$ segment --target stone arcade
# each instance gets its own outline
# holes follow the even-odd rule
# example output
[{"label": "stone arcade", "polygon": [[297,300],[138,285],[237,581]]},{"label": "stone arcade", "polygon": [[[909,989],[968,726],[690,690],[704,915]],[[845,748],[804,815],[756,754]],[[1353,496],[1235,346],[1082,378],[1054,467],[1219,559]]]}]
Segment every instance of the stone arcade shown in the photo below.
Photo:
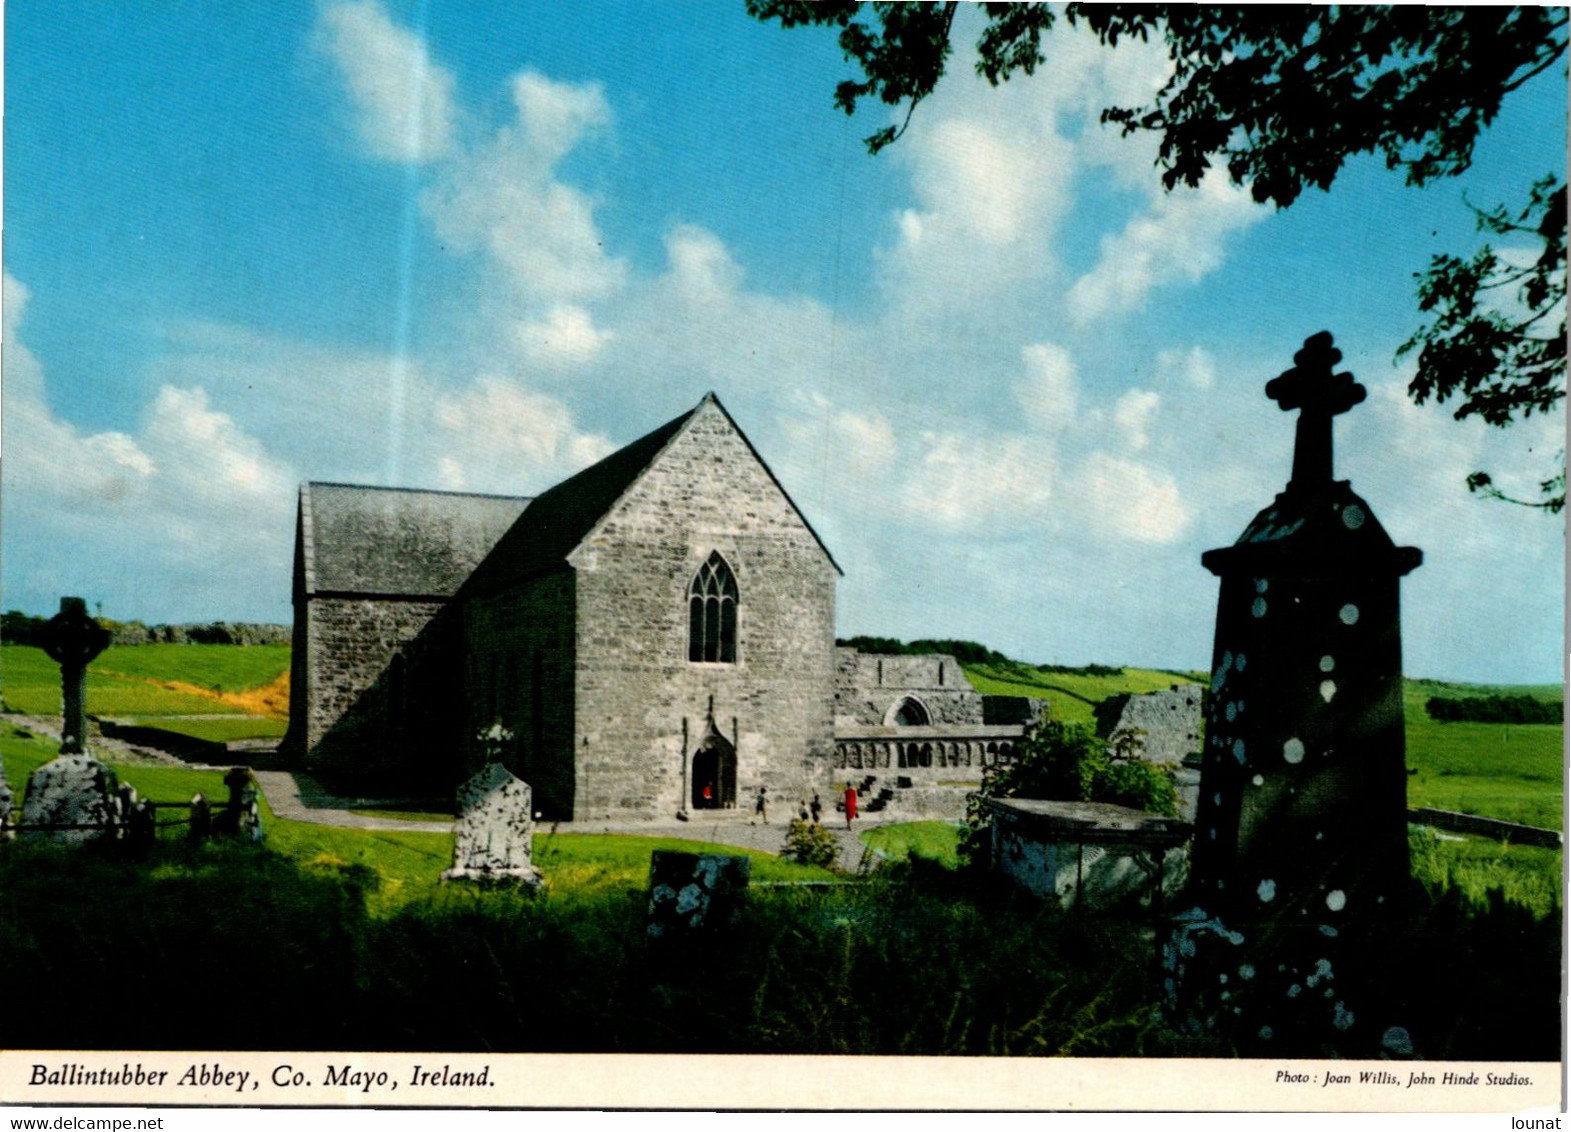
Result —
[{"label": "stone arcade", "polygon": [[673,815],[681,811],[735,807],[762,787],[782,801],[808,798],[863,767],[929,778],[980,777],[984,763],[1007,759],[1034,704],[986,704],[951,657],[864,658],[835,646],[834,590],[840,570],[821,539],[712,393],[691,410],[533,499],[309,483],[300,491],[293,587],[295,609],[291,725],[283,749],[307,768],[431,783],[431,767],[455,785],[481,762],[473,738],[498,723],[514,736],[502,759],[534,791],[534,806],[548,819]]}]

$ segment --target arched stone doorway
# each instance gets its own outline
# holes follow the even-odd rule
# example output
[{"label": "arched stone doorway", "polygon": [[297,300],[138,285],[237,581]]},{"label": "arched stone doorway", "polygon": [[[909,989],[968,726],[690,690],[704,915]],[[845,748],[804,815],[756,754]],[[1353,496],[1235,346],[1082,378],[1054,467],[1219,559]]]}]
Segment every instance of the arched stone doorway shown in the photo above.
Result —
[{"label": "arched stone doorway", "polygon": [[734,745],[716,730],[711,718],[704,736],[692,757],[692,808],[697,809],[734,808],[736,801],[736,753]]}]

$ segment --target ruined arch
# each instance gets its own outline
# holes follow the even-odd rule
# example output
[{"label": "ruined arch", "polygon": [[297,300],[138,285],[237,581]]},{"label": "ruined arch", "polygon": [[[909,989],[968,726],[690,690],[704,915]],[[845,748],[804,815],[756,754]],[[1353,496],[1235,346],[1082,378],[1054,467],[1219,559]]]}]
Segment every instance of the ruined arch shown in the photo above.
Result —
[{"label": "ruined arch", "polygon": [[927,726],[931,724],[931,714],[926,705],[917,696],[905,695],[891,705],[884,719],[884,726]]}]

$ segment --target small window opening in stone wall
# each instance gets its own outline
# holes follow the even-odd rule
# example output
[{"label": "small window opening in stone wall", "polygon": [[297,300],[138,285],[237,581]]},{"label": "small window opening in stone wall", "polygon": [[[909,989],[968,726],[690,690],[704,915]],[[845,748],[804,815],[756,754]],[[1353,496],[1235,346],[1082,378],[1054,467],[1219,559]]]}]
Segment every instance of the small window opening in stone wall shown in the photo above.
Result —
[{"label": "small window opening in stone wall", "polygon": [[696,574],[690,586],[688,595],[690,622],[689,660],[695,662],[735,663],[738,593],[736,581],[726,561],[715,550]]}]

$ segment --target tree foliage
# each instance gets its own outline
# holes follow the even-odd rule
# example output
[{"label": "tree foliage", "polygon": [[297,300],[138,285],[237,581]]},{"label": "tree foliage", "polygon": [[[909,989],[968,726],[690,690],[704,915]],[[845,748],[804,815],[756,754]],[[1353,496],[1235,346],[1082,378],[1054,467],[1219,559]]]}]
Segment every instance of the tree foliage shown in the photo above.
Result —
[{"label": "tree foliage", "polygon": [[[1479,230],[1505,239],[1538,245],[1524,254],[1521,243],[1502,251],[1487,242],[1469,259],[1437,254],[1419,280],[1420,309],[1432,317],[1399,349],[1399,356],[1418,350],[1418,370],[1408,389],[1415,402],[1457,400],[1456,419],[1476,416],[1497,427],[1554,408],[1565,396],[1566,338],[1566,186],[1553,174],[1533,184],[1527,205],[1514,215],[1502,206],[1489,211],[1475,209]],[[1476,471],[1468,479],[1469,488],[1494,498],[1559,512],[1565,505],[1564,450],[1557,457],[1558,470],[1539,484],[1539,499],[1516,499],[1498,490],[1488,472]]]},{"label": "tree foliage", "polygon": [[[1062,18],[1090,29],[1108,48],[1128,39],[1162,41],[1172,69],[1146,105],[1106,107],[1101,118],[1128,133],[1158,134],[1158,166],[1164,187],[1195,186],[1216,166],[1258,201],[1290,206],[1307,186],[1328,190],[1349,157],[1375,154],[1417,186],[1467,170],[1481,132],[1493,122],[1506,96],[1559,62],[1566,52],[1568,15],[1565,7],[1264,5],[1231,8],[1069,3]],[[1545,242],[1536,265],[1525,270],[1486,246],[1469,261],[1442,255],[1420,279],[1420,309],[1434,316],[1401,350],[1420,349],[1419,372],[1409,390],[1415,400],[1461,398],[1456,417],[1477,415],[1498,426],[1549,408],[1564,394],[1564,185],[1550,176],[1534,186],[1527,209],[1514,217],[1501,208],[1480,213],[1481,228],[1502,235],[1532,232]],[[839,46],[862,73],[837,85],[834,102],[849,115],[864,97],[907,108],[902,122],[865,138],[875,154],[903,134],[917,105],[935,89],[951,56],[958,4],[787,0],[747,0],[748,10],[761,21],[839,27]],[[1041,43],[1060,15],[1045,4],[984,3],[975,70],[993,85],[1051,63]],[[1558,512],[1564,504],[1563,452],[1558,473],[1545,480],[1535,505]],[[1470,489],[1505,499],[1486,472],[1469,477]],[[1524,313],[1512,314],[1489,297],[1513,288]]]},{"label": "tree foliage", "polygon": [[1561,724],[1564,718],[1562,702],[1541,700],[1525,695],[1490,695],[1458,698],[1431,696],[1426,702],[1426,712],[1434,721],[1445,722],[1520,723]]},{"label": "tree foliage", "polygon": [[1045,720],[1029,728],[1016,747],[1013,763],[989,768],[978,791],[967,798],[967,831],[961,842],[961,854],[976,863],[986,854],[987,826],[983,798],[1014,797],[1069,801],[1103,802],[1167,816],[1176,814],[1177,798],[1174,774],[1170,768],[1141,760],[1142,736],[1134,731],[1116,732],[1108,741],[1100,738],[1084,725]]}]

